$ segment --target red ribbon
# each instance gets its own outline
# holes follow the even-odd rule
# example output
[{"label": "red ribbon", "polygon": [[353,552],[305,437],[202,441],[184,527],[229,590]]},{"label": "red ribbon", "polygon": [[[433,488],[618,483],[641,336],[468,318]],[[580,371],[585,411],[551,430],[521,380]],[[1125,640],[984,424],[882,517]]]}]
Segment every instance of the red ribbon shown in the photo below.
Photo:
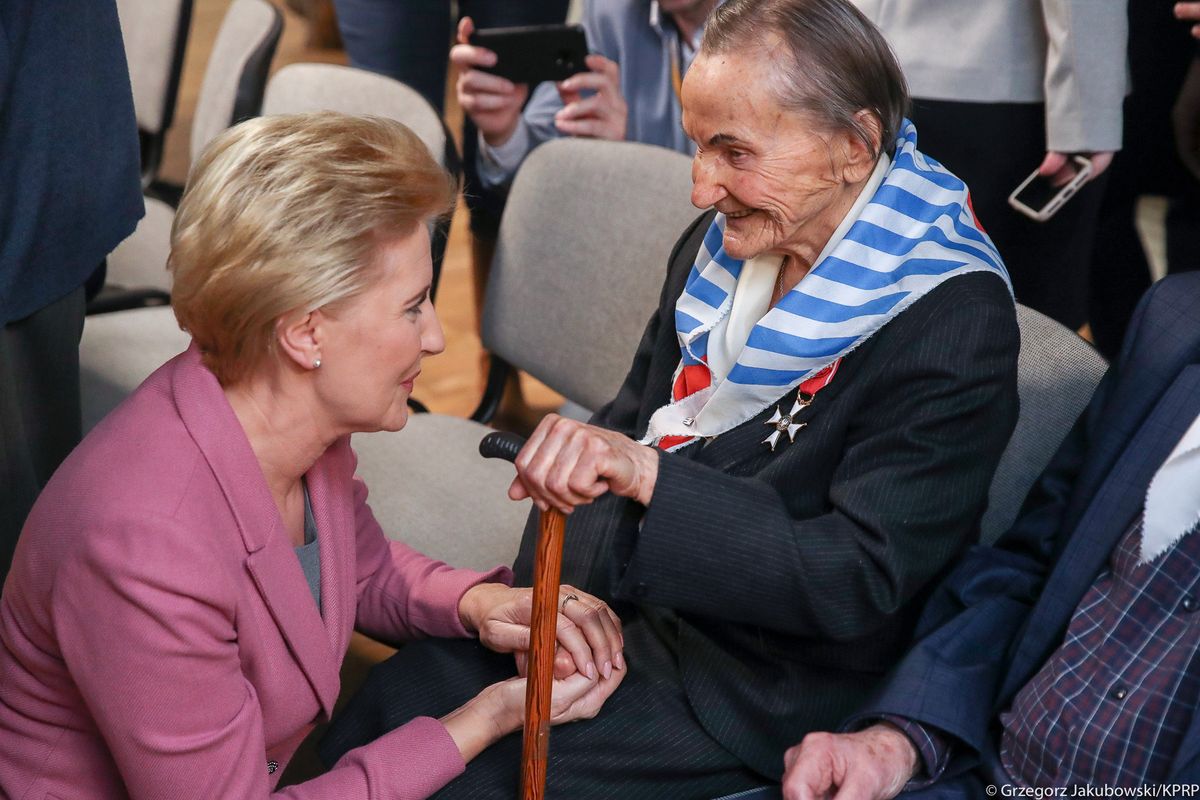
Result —
[{"label": "red ribbon", "polygon": [[[711,383],[711,372],[706,364],[684,365],[673,386],[672,396],[676,402],[700,390],[708,387]],[[831,382],[840,364],[840,358],[799,384],[798,392],[814,396]],[[660,437],[656,446],[664,451],[696,439],[694,436],[671,435]]]}]

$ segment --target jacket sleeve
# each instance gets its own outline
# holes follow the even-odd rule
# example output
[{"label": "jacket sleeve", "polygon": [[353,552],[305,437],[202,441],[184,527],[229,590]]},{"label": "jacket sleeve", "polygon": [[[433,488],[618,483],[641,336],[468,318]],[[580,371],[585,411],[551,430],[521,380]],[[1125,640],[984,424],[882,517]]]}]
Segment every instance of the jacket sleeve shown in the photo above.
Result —
[{"label": "jacket sleeve", "polygon": [[1123,103],[1126,87],[1126,55],[1128,28],[1126,4],[1123,0],[1041,0],[1047,37],[1047,48],[1044,87],[1046,102],[1047,150],[1066,152],[1114,151],[1121,149]]},{"label": "jacket sleeve", "polygon": [[425,637],[466,637],[472,635],[463,626],[458,613],[459,602],[466,590],[480,583],[491,581],[512,585],[512,572],[507,566],[498,566],[485,573],[451,566],[422,554],[402,542],[388,540],[367,503],[368,491],[364,482],[355,476],[353,492],[356,528],[357,605],[356,628],[375,638],[395,642]]},{"label": "jacket sleeve", "polygon": [[889,323],[889,349],[870,354],[886,364],[871,379],[871,399],[854,411],[829,488],[829,511],[815,517],[793,517],[787,502],[788,487],[804,480],[802,465],[793,465],[785,476],[768,469],[751,476],[731,475],[677,454],[663,454],[654,493],[616,593],[620,597],[718,619],[762,626],[787,633],[838,641],[856,640],[881,628],[956,557],[976,533],[991,476],[1015,422],[1018,336],[1013,307],[997,281],[994,292],[969,294],[955,289],[926,299]]},{"label": "jacket sleeve", "polygon": [[[62,566],[53,589],[53,623],[62,658],[111,753],[131,799],[265,798],[271,795],[260,700],[241,670],[237,625],[237,580],[209,549],[206,538],[168,518],[148,516],[93,532]],[[435,719],[419,718],[343,758],[330,772],[315,781],[287,788],[280,796],[294,798],[422,798],[464,770],[462,759],[447,732]]]}]

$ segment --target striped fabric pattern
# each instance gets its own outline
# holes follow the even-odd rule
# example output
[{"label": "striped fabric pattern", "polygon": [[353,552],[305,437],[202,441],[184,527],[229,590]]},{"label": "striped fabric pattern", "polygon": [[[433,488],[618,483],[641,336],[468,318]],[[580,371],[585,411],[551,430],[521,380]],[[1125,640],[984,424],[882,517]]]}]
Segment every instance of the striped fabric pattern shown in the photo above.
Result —
[{"label": "striped fabric pattern", "polygon": [[[947,279],[970,272],[993,271],[1009,281],[1001,257],[973,215],[966,185],[935,161],[916,150],[916,128],[906,119],[896,143],[895,155],[882,183],[843,239],[754,327],[742,352],[726,379],[655,411],[644,442],[668,435],[715,436],[747,421],[826,366],[850,352],[922,296]],[[744,262],[728,255],[722,246],[726,217],[718,213],[703,241],[674,315],[682,356],[677,374],[707,362],[708,333],[728,315]]]}]

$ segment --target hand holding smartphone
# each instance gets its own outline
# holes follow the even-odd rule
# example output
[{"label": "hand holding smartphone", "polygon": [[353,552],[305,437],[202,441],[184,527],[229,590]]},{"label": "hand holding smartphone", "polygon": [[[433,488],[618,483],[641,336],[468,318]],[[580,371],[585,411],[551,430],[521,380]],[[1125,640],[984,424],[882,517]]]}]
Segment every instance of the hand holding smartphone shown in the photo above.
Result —
[{"label": "hand holding smartphone", "polygon": [[497,55],[495,66],[476,68],[503,77],[512,82],[533,84],[548,80],[559,81],[589,69],[585,61],[588,51],[586,34],[580,25],[544,25],[476,30],[469,37],[470,44],[490,50]]},{"label": "hand holding smartphone", "polygon": [[1044,222],[1052,217],[1077,191],[1092,175],[1092,165],[1089,159],[1079,155],[1073,155],[1070,160],[1076,171],[1074,176],[1066,183],[1061,186],[1053,186],[1052,176],[1042,176],[1037,168],[1011,193],[1008,199],[1009,205],[1019,212],[1038,222]]}]

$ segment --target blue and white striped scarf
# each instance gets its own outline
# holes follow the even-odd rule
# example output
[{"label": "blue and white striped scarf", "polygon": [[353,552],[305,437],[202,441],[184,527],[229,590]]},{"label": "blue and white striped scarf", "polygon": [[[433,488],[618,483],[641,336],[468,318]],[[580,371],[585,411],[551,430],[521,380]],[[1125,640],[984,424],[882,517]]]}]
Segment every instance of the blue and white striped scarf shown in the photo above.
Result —
[{"label": "blue and white striped scarf", "polygon": [[[935,161],[916,150],[916,127],[906,119],[897,138],[894,158],[881,183],[840,242],[754,326],[740,355],[723,381],[658,409],[652,416],[643,443],[654,443],[664,436],[708,437],[721,434],[758,415],[808,378],[860,345],[905,309],[947,279],[970,272],[991,271],[1010,281],[996,248],[974,218],[966,185]],[[685,366],[707,364],[709,332],[726,321],[744,261],[727,256],[722,245],[726,217],[718,213],[705,237],[676,308],[675,322],[683,356],[675,378]]]}]

